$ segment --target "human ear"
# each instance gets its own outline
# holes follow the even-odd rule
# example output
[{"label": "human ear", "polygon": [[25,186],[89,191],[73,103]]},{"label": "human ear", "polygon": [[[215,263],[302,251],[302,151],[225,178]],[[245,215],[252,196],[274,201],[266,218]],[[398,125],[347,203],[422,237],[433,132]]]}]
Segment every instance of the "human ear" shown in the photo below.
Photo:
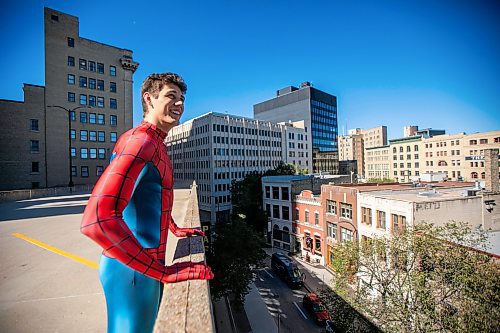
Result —
[{"label": "human ear", "polygon": [[152,96],[151,93],[147,92],[144,92],[143,97],[144,100],[146,104],[147,105],[151,107],[151,109],[155,109],[154,108],[151,98],[152,100]]}]

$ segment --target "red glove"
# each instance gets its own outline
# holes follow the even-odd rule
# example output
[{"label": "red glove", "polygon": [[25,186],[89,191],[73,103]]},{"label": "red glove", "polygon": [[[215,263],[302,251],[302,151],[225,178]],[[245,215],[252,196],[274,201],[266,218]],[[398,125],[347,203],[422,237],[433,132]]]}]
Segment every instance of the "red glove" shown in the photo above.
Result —
[{"label": "red glove", "polygon": [[183,281],[196,279],[205,280],[210,280],[214,278],[214,274],[212,272],[210,267],[202,263],[183,262],[181,263],[175,264],[167,267],[167,274],[160,280],[164,283],[171,283]]}]

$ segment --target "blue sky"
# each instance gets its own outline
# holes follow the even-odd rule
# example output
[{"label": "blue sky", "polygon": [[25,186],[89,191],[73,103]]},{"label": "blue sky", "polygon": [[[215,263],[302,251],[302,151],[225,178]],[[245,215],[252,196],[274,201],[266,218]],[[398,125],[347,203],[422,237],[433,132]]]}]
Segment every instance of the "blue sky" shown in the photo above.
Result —
[{"label": "blue sky", "polygon": [[366,128],[387,124],[389,138],[402,137],[402,127],[406,125],[444,129],[449,133],[500,130],[500,10],[500,2],[492,0],[350,1],[237,0],[229,1],[62,1],[10,0],[0,4],[0,44],[2,48],[0,70],[4,78],[0,84],[0,98],[22,100],[22,83],[44,85],[43,8],[45,6],[80,17],[80,36],[112,45],[133,50],[135,60],[141,64],[134,76],[134,124],[139,122],[142,114],[139,97],[140,83],[151,72],[175,71],[181,74],[189,85],[184,120],[212,111],[252,117],[254,104],[274,97],[277,89],[310,80],[314,87],[338,96],[339,132],[356,127]]}]

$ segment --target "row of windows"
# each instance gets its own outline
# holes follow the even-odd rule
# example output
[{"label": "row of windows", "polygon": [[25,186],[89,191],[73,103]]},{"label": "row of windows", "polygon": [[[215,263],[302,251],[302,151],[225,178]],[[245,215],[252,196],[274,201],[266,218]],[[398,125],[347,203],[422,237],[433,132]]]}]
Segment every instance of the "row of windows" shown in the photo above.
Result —
[{"label": "row of windows", "polygon": [[[392,231],[395,232],[401,231],[407,227],[407,223],[406,216],[394,214],[391,214],[391,219]],[[372,225],[372,209],[365,207],[361,207],[361,223],[368,225]],[[376,223],[377,228],[386,229],[386,212],[378,210],[376,210]]]},{"label": "row of windows", "polygon": [[[80,158],[83,159],[106,159],[106,152],[105,148],[80,148]],[[72,159],[77,157],[77,149],[75,148],[71,148],[71,155]]]},{"label": "row of windows", "polygon": [[[412,171],[410,170],[401,170],[400,172],[400,176],[412,176]],[[398,172],[397,170],[393,172],[394,176],[398,176]],[[419,171],[415,171],[415,176],[419,176]]]},{"label": "row of windows", "polygon": [[[400,153],[404,152],[404,147],[402,146],[399,147],[399,151]],[[414,145],[414,151],[418,151],[419,150],[419,146],[418,145]],[[411,146],[406,146],[406,150],[407,152],[411,152]],[[393,153],[397,153],[397,148],[395,147],[393,147]]]},{"label": "row of windows", "polygon": [[[89,167],[87,166],[81,166],[80,169],[80,175],[82,178],[86,178],[89,177]],[[96,166],[96,176],[99,176],[103,174],[104,168],[103,166]],[[77,172],[77,168],[76,166],[72,166],[71,172],[73,177],[77,177],[78,176]]]},{"label": "row of windows", "polygon": [[213,124],[213,131],[222,132],[228,132],[241,134],[256,135],[271,137],[281,138],[281,132],[277,132],[268,130],[262,130],[250,128],[245,128],[225,125],[217,124]]},{"label": "row of windows", "polygon": [[[419,168],[419,162],[415,162],[414,165],[415,168]],[[404,163],[399,163],[399,167],[401,168],[405,168]],[[412,166],[412,164],[411,163],[407,163],[407,168],[411,168]],[[398,168],[398,163],[394,163],[393,166],[394,168]],[[429,162],[428,160],[427,163]]]},{"label": "row of windows", "polygon": [[[93,90],[97,90],[104,91],[104,81],[102,80],[92,78],[88,78],[84,76],[80,76],[79,79],[79,87],[84,88],[88,88]],[[73,74],[67,74],[67,83],[70,85],[75,85],[76,83],[76,76]],[[117,89],[116,86],[116,82],[110,82],[109,89],[110,92],[116,93]]]},{"label": "row of windows", "polygon": [[[346,219],[351,220],[352,220],[352,205],[350,204],[344,203],[340,203],[340,216]],[[338,210],[337,203],[336,201],[330,200],[326,200],[327,209],[327,213],[330,214],[337,215]]]},{"label": "row of windows", "polygon": [[[406,157],[407,160],[409,160],[413,157],[412,156],[411,154],[407,154]],[[419,154],[414,154],[414,159],[419,159]],[[399,155],[399,160],[404,160],[404,155]],[[397,155],[393,155],[393,160],[398,160]],[[426,155],[427,157],[427,152]]]},{"label": "row of windows", "polygon": [[[97,62],[80,58],[79,61],[79,69],[94,72],[96,72],[100,74],[104,74],[104,64],[102,63]],[[68,56],[67,61],[67,65],[71,67],[75,67],[75,58],[72,56]],[[109,68],[109,75],[112,76],[116,76],[116,67],[110,65]],[[74,47],[74,40],[73,38],[68,37],[68,46],[70,47]],[[70,46],[71,43],[73,46]]]},{"label": "row of windows", "polygon": [[[80,130],[80,141],[88,141],[101,142],[105,142],[105,132],[103,131],[94,131]],[[116,142],[117,140],[117,132],[110,132],[110,142]],[[71,129],[73,130],[70,131],[70,136],[71,140],[76,140],[76,130]]]},{"label": "row of windows", "polygon": [[[286,200],[288,201],[290,197],[289,194],[289,188],[287,187],[282,187],[272,186],[272,199],[281,200]],[[265,186],[265,198],[271,199],[271,186]],[[281,192],[281,197],[280,195]]]},{"label": "row of windows", "polygon": [[[79,104],[82,105],[87,105],[93,107],[97,106],[99,108],[104,108],[105,106],[105,102],[104,97],[98,97],[90,95],[88,96],[84,94],[80,94],[79,97]],[[76,94],[72,92],[68,92],[68,102],[72,103],[76,102]],[[109,103],[111,109],[117,109],[117,100],[113,98],[110,98]]]}]

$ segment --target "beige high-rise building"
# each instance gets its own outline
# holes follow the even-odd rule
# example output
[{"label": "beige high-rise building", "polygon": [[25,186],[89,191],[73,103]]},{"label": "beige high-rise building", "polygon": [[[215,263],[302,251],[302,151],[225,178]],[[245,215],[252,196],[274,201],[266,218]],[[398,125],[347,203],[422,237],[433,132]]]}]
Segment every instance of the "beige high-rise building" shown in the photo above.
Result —
[{"label": "beige high-rise building", "polygon": [[390,146],[390,174],[392,179],[399,182],[410,182],[413,176],[419,176],[421,171],[422,137],[418,135],[391,140],[389,140]]},{"label": "beige high-rise building", "polygon": [[390,147],[387,145],[378,147],[365,148],[365,167],[366,165],[365,175],[367,179],[393,179],[390,175]]},{"label": "beige high-rise building", "polygon": [[15,119],[8,129],[3,125],[0,134],[1,142],[16,141],[16,144],[2,147],[0,161],[2,168],[0,183],[3,190],[26,188],[65,186],[72,180],[74,184],[93,184],[108,164],[112,149],[118,137],[124,132],[132,127],[132,77],[139,64],[132,59],[132,51],[111,46],[84,38],[79,35],[79,18],[46,7],[44,11],[45,45],[45,87],[24,85],[25,102],[0,101],[0,108],[4,117]]},{"label": "beige high-rise building", "polygon": [[387,126],[379,126],[371,129],[362,129],[358,128],[349,130],[347,136],[338,136],[339,150],[339,161],[356,160],[357,164],[358,174],[364,177],[367,177],[365,157],[365,151],[367,148],[378,147],[387,145]]}]

